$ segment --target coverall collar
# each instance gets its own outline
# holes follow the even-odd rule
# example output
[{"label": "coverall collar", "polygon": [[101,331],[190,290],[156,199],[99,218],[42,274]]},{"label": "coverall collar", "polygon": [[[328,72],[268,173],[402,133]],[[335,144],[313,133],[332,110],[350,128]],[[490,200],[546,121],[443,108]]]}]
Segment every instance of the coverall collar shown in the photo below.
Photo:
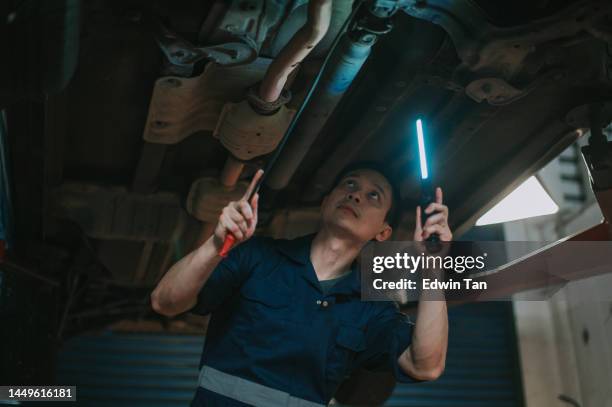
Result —
[{"label": "coverall collar", "polygon": [[[314,285],[319,287],[319,281],[310,260],[310,255],[312,242],[316,234],[313,233],[291,240],[278,241],[277,250],[293,261],[304,266],[302,276]],[[359,268],[355,261],[351,266],[351,274],[345,279],[337,284],[330,290],[330,294],[361,294],[361,285]]]}]

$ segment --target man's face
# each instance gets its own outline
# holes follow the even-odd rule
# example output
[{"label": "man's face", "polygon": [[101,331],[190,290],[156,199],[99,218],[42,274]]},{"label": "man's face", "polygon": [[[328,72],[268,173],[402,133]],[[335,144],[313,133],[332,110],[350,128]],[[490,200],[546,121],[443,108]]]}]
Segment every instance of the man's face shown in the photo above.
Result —
[{"label": "man's face", "polygon": [[392,189],[388,181],[383,175],[373,170],[364,169],[351,172],[342,178],[339,183],[324,199],[321,207],[322,219],[325,227],[333,228],[361,241],[365,242],[374,239],[385,240],[391,235],[391,227],[386,223],[385,218],[392,204]]}]

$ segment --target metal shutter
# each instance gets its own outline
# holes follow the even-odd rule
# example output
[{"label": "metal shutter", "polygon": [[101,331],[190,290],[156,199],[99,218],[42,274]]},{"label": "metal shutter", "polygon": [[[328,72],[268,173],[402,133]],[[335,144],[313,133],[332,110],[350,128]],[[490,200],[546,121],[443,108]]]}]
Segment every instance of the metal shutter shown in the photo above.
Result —
[{"label": "metal shutter", "polygon": [[507,301],[468,304],[449,310],[449,344],[445,373],[437,381],[415,384],[398,384],[385,406],[406,407],[522,407],[524,404],[512,307],[512,303]]},{"label": "metal shutter", "polygon": [[[188,406],[196,388],[198,365],[204,338],[196,336],[153,334],[122,334],[106,332],[100,335],[84,335],[68,341],[59,356],[58,383],[78,386],[77,397],[79,406],[140,406],[157,407]],[[449,310],[450,337],[446,369],[442,377],[434,382],[414,384],[399,384],[385,406],[401,407],[523,407],[523,398],[511,302],[490,302],[465,305]]]},{"label": "metal shutter", "polygon": [[87,335],[76,337],[66,343],[59,356],[57,382],[61,384],[77,386],[77,405],[82,406],[184,407],[189,405],[197,387],[198,366],[204,340],[203,336],[170,335],[164,334],[135,334],[106,332],[98,335]]}]

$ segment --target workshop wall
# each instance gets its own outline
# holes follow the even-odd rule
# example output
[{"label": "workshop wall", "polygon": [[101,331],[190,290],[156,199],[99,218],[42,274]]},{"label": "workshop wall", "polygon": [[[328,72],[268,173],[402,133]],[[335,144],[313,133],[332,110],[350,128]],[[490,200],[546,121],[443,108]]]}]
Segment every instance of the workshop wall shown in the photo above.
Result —
[{"label": "workshop wall", "polygon": [[[546,301],[525,301],[520,299],[529,298],[530,292],[515,296],[514,305],[526,402],[526,407],[574,405],[580,407],[593,407],[612,406],[612,392],[609,386],[612,380],[612,301],[594,301],[593,296],[597,289],[612,291],[612,273],[572,282],[559,289]],[[587,175],[579,153],[580,146],[586,144],[587,134],[539,172],[538,177],[560,208],[557,214],[511,222],[504,225],[505,239],[512,241],[554,241],[587,229],[601,222],[603,216],[590,187]],[[607,127],[608,139],[612,138],[612,127]]]}]

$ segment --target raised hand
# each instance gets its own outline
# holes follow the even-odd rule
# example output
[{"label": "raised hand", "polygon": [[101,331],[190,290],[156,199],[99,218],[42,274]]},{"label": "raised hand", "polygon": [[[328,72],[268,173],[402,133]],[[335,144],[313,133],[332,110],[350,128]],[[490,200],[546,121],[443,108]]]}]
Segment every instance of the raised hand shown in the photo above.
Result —
[{"label": "raised hand", "polygon": [[448,224],[449,210],[447,206],[443,204],[443,192],[441,188],[437,187],[435,193],[436,197],[435,202],[433,202],[425,209],[425,213],[430,215],[423,226],[422,221],[421,206],[416,206],[416,221],[414,235],[414,241],[425,241],[430,235],[434,233],[438,234],[441,241],[452,241],[452,233]]},{"label": "raised hand", "polygon": [[223,243],[229,235],[233,236],[234,242],[234,246],[249,239],[254,234],[257,223],[257,212],[259,195],[256,192],[248,203],[249,197],[255,189],[264,172],[260,169],[256,173],[242,198],[238,201],[233,201],[223,208],[222,212],[219,217],[219,220],[214,233],[214,241],[218,251],[223,247]]}]

